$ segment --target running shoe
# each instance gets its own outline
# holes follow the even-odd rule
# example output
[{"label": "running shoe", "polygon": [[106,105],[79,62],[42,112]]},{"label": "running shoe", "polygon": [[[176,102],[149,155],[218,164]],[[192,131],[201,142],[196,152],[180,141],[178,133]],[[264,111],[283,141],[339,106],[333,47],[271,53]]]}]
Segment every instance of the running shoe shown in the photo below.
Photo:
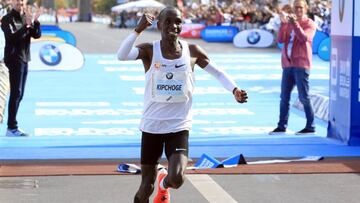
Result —
[{"label": "running shoe", "polygon": [[155,197],[154,198],[153,203],[170,203],[170,196],[169,189],[161,189],[160,184],[161,182],[167,175],[168,174],[166,169],[164,168],[162,168],[162,169],[158,171],[158,175],[157,179],[158,181],[158,191]]}]

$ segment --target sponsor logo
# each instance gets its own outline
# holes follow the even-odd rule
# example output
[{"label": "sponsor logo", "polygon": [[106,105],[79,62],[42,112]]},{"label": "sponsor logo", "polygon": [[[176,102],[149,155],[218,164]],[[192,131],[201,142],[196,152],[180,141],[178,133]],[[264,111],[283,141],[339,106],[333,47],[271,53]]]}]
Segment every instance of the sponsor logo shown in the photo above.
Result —
[{"label": "sponsor logo", "polygon": [[60,51],[59,48],[51,44],[46,44],[40,48],[40,50],[39,55],[42,62],[47,65],[52,66],[58,65],[61,62],[62,56]]},{"label": "sponsor logo", "polygon": [[339,19],[341,23],[343,20],[344,14],[345,4],[345,0],[339,0]]},{"label": "sponsor logo", "polygon": [[327,46],[323,46],[320,50],[325,52],[329,51],[329,47]]},{"label": "sponsor logo", "polygon": [[261,38],[260,34],[256,31],[251,31],[253,32],[250,32],[247,38],[247,42],[250,44],[252,44],[252,45],[257,43],[259,42]]},{"label": "sponsor logo", "polygon": [[205,30],[205,34],[209,36],[227,36],[232,34],[233,32],[232,30],[226,29],[208,29],[210,30]]},{"label": "sponsor logo", "polygon": [[160,62],[155,62],[154,65],[155,68],[157,69],[161,67],[161,66]]},{"label": "sponsor logo", "polygon": [[173,73],[170,72],[166,74],[166,78],[169,80],[171,80],[173,77]]},{"label": "sponsor logo", "polygon": [[176,63],[175,68],[179,68],[185,65],[186,64],[177,65]]}]

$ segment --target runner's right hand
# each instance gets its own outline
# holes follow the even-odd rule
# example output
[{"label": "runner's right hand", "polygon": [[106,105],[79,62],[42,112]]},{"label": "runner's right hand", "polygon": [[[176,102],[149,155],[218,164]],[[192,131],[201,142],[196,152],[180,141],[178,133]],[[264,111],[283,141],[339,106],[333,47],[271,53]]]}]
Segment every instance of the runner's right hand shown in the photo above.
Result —
[{"label": "runner's right hand", "polygon": [[148,13],[145,13],[141,18],[136,28],[135,29],[136,32],[139,33],[140,33],[148,27],[152,25],[155,18],[154,16]]}]

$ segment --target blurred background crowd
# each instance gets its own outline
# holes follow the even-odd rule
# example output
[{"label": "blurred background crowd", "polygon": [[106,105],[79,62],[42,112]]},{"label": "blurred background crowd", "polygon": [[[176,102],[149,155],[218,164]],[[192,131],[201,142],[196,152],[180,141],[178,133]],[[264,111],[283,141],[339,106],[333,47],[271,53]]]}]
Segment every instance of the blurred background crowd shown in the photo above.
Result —
[{"label": "blurred background crowd", "polygon": [[[280,25],[279,12],[285,5],[293,3],[291,0],[181,0],[173,1],[159,0],[158,2],[164,5],[170,5],[177,6],[183,11],[184,17],[184,23],[193,24],[202,24],[208,26],[236,26],[240,31],[248,29],[257,28],[264,29],[276,33]],[[89,21],[108,24],[112,27],[123,28],[128,28],[135,27],[139,19],[144,12],[150,12],[157,15],[161,7],[148,7],[132,8],[119,10],[113,9],[118,5],[124,4],[130,2],[127,0],[89,0],[91,5],[90,12],[88,13]],[[37,3],[43,7],[44,13],[39,20],[43,22],[52,22],[59,23],[74,22],[79,20],[78,16],[80,8],[79,0],[54,0],[51,8],[44,5],[45,0],[28,0],[29,4]],[[330,34],[331,0],[307,0],[310,6],[309,11],[309,16],[318,24],[318,29]],[[11,9],[9,4],[12,0],[0,0],[0,16],[4,15]]]},{"label": "blurred background crowd", "polygon": [[[201,24],[208,26],[234,26],[238,27],[240,31],[255,28],[265,29],[272,32],[277,32],[280,25],[279,13],[284,6],[293,4],[291,1],[271,0],[217,0],[205,0],[201,1],[189,1],[178,7],[183,11],[184,17],[184,23]],[[331,0],[309,0],[309,16],[315,21],[318,26],[318,29],[326,33],[330,33],[331,7]],[[134,27],[143,12],[151,12],[157,15],[158,9],[140,9],[117,12],[116,11],[111,13],[112,22],[111,26],[116,27]]]},{"label": "blurred background crowd", "polygon": [[[207,25],[230,25],[238,27],[240,31],[245,29],[260,28],[266,29],[272,31],[277,31],[280,25],[279,13],[283,6],[287,5],[286,3],[282,3],[277,0],[233,0],[232,2],[224,1],[216,3],[214,1],[207,3],[190,3],[186,5],[184,11],[186,22],[191,23],[201,23]],[[330,17],[331,1],[323,0],[313,0],[308,2],[310,6],[309,15],[317,24],[319,29],[330,33]]]}]

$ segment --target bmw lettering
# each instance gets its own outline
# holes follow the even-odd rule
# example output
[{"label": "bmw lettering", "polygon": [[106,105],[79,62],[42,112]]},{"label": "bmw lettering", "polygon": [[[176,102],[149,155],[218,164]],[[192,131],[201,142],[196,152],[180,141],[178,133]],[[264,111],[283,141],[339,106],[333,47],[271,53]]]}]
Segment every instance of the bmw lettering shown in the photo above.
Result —
[{"label": "bmw lettering", "polygon": [[60,63],[62,58],[61,52],[60,52],[59,48],[51,44],[45,44],[45,45],[41,47],[39,54],[41,61],[45,64],[50,66],[54,66]]},{"label": "bmw lettering", "polygon": [[247,42],[250,44],[255,44],[259,42],[261,38],[260,34],[258,32],[254,31],[252,32],[250,32],[247,38]]}]

